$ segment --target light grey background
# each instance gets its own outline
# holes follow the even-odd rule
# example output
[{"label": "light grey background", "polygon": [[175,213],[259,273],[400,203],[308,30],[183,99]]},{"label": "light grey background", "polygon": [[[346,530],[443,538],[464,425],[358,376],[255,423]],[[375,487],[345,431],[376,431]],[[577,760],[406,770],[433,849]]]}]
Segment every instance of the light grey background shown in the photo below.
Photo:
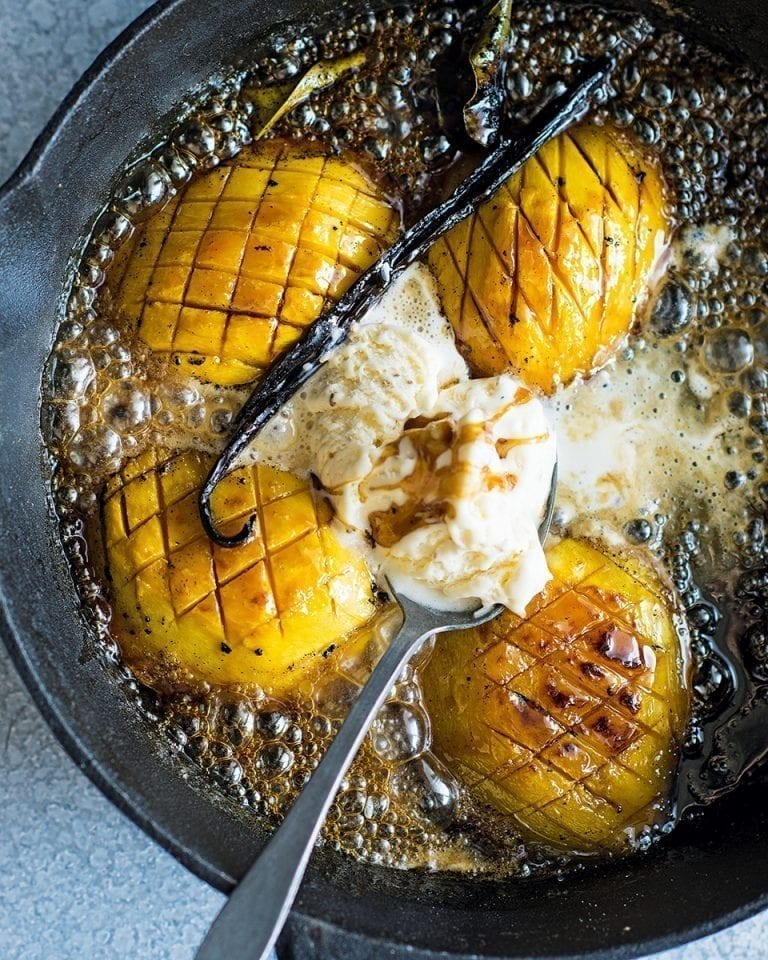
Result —
[{"label": "light grey background", "polygon": [[[192,876],[119,813],[76,768],[49,732],[4,651],[0,646],[0,960],[190,960],[206,928],[223,901],[220,895]],[[149,5],[145,0],[0,0],[0,183],[10,174],[64,95],[101,49]],[[657,955],[656,960],[755,960],[768,956],[768,913],[701,942]]]}]

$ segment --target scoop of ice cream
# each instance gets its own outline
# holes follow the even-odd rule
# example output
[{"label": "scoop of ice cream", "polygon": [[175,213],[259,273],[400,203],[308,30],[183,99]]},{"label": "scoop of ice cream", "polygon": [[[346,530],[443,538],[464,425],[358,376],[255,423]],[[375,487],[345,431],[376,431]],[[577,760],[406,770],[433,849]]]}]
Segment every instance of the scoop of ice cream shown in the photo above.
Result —
[{"label": "scoop of ice cream", "polygon": [[412,268],[270,424],[249,453],[252,457],[295,472],[315,474],[335,507],[337,524],[349,531],[368,552],[373,567],[385,575],[400,593],[443,609],[466,606],[468,601],[501,602],[519,613],[550,578],[538,536],[554,463],[554,440],[541,403],[509,375],[471,381],[440,307],[431,276],[425,267]]},{"label": "scoop of ice cream", "polygon": [[476,597],[487,603],[502,603],[521,615],[532,596],[541,590],[550,577],[537,533],[554,465],[554,440],[540,403],[510,375],[494,378],[462,382],[441,392],[436,407],[426,415],[406,423],[400,437],[383,448],[373,469],[358,487],[356,498],[347,497],[347,503],[356,503],[355,515],[341,518],[358,529],[368,529],[376,544],[376,553],[394,588],[439,608]]}]

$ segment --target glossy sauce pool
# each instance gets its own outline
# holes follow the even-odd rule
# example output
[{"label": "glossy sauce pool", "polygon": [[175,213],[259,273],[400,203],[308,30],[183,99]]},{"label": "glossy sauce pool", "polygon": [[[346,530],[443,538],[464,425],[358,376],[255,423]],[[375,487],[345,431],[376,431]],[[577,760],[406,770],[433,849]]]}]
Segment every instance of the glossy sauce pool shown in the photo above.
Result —
[{"label": "glossy sauce pool", "polygon": [[[650,315],[611,363],[591,380],[562,390],[547,402],[560,439],[560,494],[554,534],[592,538],[611,547],[646,550],[658,560],[677,589],[689,627],[695,701],[686,744],[696,750],[699,719],[726,706],[731,694],[727,670],[711,643],[721,617],[730,622],[730,647],[744,656],[758,683],[767,669],[765,520],[768,495],[764,450],[768,433],[768,219],[764,184],[768,129],[768,87],[763,79],[676,34],[656,29],[641,17],[554,4],[516,5],[505,89],[521,120],[557,90],[579,59],[613,49],[620,62],[597,119],[612,122],[660,159],[670,191],[677,230],[666,280]],[[238,154],[255,122],[254,89],[289,83],[318,59],[369,47],[375,50],[372,70],[343,77],[287,114],[274,132],[355,149],[402,190],[406,222],[433,202],[457,157],[438,119],[456,95],[447,83],[445,66],[459,49],[472,18],[447,3],[356,17],[349,26],[319,25],[266,38],[248,70],[197,96],[169,128],[164,142],[141,147],[156,158],[133,166],[95,227],[85,254],[75,258],[45,385],[44,429],[53,467],[53,489],[64,543],[97,647],[127,695],[186,761],[200,765],[216,788],[262,817],[277,818],[309,776],[370,664],[330,658],[323,680],[301,702],[187,689],[148,690],[125,667],[109,630],[110,608],[100,543],[99,506],[105,479],[149,444],[218,450],[246,391],[219,389],[188,378],[159,376],[147,351],[113,314],[108,278],[114,253],[188,175]],[[427,651],[405,671],[350,773],[325,826],[325,840],[346,855],[374,863],[521,874],[563,867],[564,859],[538,844],[521,845],[514,821],[474,802],[458,777],[434,755],[419,676]],[[390,309],[434,324],[436,304],[423,292],[404,286],[390,298]],[[637,842],[644,847],[664,830],[663,818]]]}]

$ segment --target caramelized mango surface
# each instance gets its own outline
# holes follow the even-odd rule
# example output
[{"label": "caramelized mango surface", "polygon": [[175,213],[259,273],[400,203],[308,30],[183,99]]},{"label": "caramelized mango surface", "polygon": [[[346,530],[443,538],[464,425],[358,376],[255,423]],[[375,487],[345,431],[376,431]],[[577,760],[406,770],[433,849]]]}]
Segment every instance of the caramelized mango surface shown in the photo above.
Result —
[{"label": "caramelized mango surface", "polygon": [[492,198],[433,245],[428,259],[438,281],[444,308],[470,365],[476,374],[489,375],[512,369],[525,383],[547,392],[601,366],[631,326],[646,297],[668,237],[663,185],[659,165],[641,156],[622,136],[606,127],[580,125],[547,142]]},{"label": "caramelized mango surface", "polygon": [[374,609],[370,574],[362,560],[342,546],[329,525],[329,519],[304,483],[291,475],[262,466],[241,468],[225,478],[215,489],[213,511],[225,528],[239,529],[250,514],[258,515],[260,533],[241,548],[220,548],[206,538],[197,511],[197,495],[211,462],[194,451],[175,456],[154,449],[128,464],[107,486],[103,508],[106,555],[113,588],[113,627],[127,660],[144,680],[177,668],[186,678],[218,684],[257,684],[273,694],[289,688],[322,660],[321,654],[333,645],[340,646],[371,618]]},{"label": "caramelized mango surface", "polygon": [[665,592],[654,573],[633,558],[611,559],[583,543],[566,539],[547,552],[553,580],[530,604],[524,620],[510,613],[478,628],[441,637],[423,677],[437,751],[477,797],[516,819],[525,838],[542,840],[555,847],[580,852],[624,847],[632,830],[655,821],[666,802],[677,766],[677,744],[687,717],[688,699],[680,646]]},{"label": "caramelized mango surface", "polygon": [[248,383],[354,282],[394,239],[400,219],[367,174],[352,162],[279,141],[264,141],[242,152],[233,162],[194,179],[185,189],[143,227],[126,262],[117,270],[113,293],[118,311],[137,327],[140,338],[156,353],[168,355],[178,366],[202,379],[221,384]]}]

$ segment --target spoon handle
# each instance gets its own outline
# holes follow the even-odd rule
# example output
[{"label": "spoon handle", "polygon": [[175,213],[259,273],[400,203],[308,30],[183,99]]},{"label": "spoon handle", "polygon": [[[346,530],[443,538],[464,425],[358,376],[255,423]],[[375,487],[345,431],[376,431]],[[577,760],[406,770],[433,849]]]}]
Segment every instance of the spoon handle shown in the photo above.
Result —
[{"label": "spoon handle", "polygon": [[398,634],[390,644],[361,690],[348,715],[319,764],[282,823],[217,916],[196,956],[196,960],[220,960],[225,957],[237,957],[241,960],[266,960],[283,927],[300,885],[319,832],[340,784],[381,705],[412,651],[437,625],[424,616],[406,617]]}]

